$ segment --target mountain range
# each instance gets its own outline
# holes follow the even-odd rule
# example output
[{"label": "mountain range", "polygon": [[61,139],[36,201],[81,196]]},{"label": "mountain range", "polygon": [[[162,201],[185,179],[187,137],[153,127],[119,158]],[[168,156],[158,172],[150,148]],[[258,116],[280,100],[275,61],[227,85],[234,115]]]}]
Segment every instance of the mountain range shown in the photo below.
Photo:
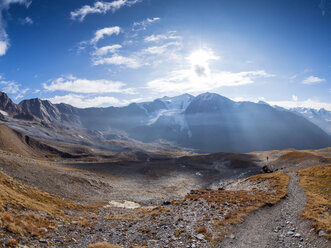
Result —
[{"label": "mountain range", "polygon": [[248,152],[258,150],[284,149],[288,148],[305,149],[314,149],[331,146],[330,127],[331,113],[325,110],[299,109],[292,109],[288,110],[271,106],[262,102],[257,103],[249,102],[236,102],[215,93],[204,93],[195,97],[188,94],[172,97],[163,97],[150,102],[134,103],[124,107],[90,108],[80,109],[67,104],[54,104],[47,100],[36,99],[24,100],[17,105],[4,93],[0,92],[0,120],[8,122],[19,120],[23,132],[25,123],[34,122],[47,129],[50,134],[54,128],[68,127],[80,130],[85,130],[89,135],[101,137],[105,140],[121,139],[122,136],[144,142],[156,142],[162,140],[181,146],[194,149],[198,152]]}]

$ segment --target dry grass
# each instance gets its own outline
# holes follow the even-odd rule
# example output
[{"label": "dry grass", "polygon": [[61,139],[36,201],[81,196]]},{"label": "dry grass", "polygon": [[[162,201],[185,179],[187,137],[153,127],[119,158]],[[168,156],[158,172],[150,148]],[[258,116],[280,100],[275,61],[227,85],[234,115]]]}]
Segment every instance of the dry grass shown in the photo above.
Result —
[{"label": "dry grass", "polygon": [[110,220],[124,221],[128,221],[135,222],[142,221],[143,219],[135,217],[134,215],[130,214],[125,214],[121,215],[117,214],[111,214],[113,215],[108,215],[103,219]]},{"label": "dry grass", "polygon": [[94,243],[89,245],[88,248],[121,248],[121,246],[114,245],[106,242],[97,242],[99,243]]},{"label": "dry grass", "polygon": [[316,152],[312,150],[313,151],[290,151],[284,154],[278,158],[276,162],[280,162],[284,163],[284,161],[288,161],[294,163],[298,163],[307,159],[308,160],[315,159],[321,161],[319,162],[323,162],[327,159]]},{"label": "dry grass", "polygon": [[56,222],[47,218],[37,215],[33,213],[19,214],[13,214],[6,212],[2,212],[4,213],[0,213],[0,217],[2,221],[2,224],[6,230],[12,233],[21,235],[22,236],[30,235],[35,236],[45,236],[45,228],[50,229],[54,229],[56,226]]},{"label": "dry grass", "polygon": [[41,211],[50,214],[63,214],[65,209],[78,210],[83,210],[92,209],[92,207],[88,207],[80,204],[76,204],[69,200],[64,200],[57,196],[52,195],[32,187],[23,184],[0,172],[0,211],[4,211],[4,207],[10,207],[17,210],[30,210]]},{"label": "dry grass", "polygon": [[[218,232],[219,235],[213,239],[213,242],[217,242],[224,237],[224,235],[231,231],[232,226],[243,221],[243,217],[248,213],[257,209],[265,205],[273,205],[286,196],[287,192],[287,187],[289,183],[289,178],[286,174],[279,172],[275,173],[263,174],[252,176],[246,179],[252,183],[258,185],[262,183],[268,185],[266,190],[255,188],[249,191],[243,190],[199,190],[193,191],[185,197],[185,200],[190,200],[194,201],[202,198],[208,202],[211,208],[218,209],[218,211],[224,215],[224,219],[218,219],[214,220],[214,230]],[[196,232],[201,233],[207,231],[205,227],[201,227],[196,230]]]},{"label": "dry grass", "polygon": [[22,236],[39,236],[41,237],[45,235],[45,228],[50,229],[55,229],[57,222],[53,219],[58,218],[69,221],[73,218],[65,214],[65,210],[72,210],[77,211],[92,210],[94,208],[73,203],[69,200],[64,200],[59,197],[44,192],[32,187],[27,186],[19,182],[0,172],[0,222],[5,229],[5,231]]},{"label": "dry grass", "polygon": [[302,213],[303,216],[313,221],[313,225],[317,231],[323,230],[327,232],[328,236],[326,237],[331,240],[331,217],[330,213],[331,205],[331,164],[322,164],[300,170],[298,172],[300,176],[300,180],[299,184],[304,190],[308,198],[305,208]]}]

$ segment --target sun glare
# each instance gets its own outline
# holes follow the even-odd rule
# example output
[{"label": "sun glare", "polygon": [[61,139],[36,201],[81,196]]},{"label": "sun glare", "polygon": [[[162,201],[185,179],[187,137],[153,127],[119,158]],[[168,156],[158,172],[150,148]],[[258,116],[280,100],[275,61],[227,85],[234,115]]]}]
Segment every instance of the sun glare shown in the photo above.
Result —
[{"label": "sun glare", "polygon": [[187,58],[191,65],[192,69],[195,73],[196,75],[200,76],[204,76],[209,75],[210,71],[208,62],[211,60],[218,60],[219,58],[220,57],[216,56],[212,50],[208,49],[202,50],[204,49],[200,49],[191,53]]},{"label": "sun glare", "polygon": [[189,55],[188,59],[192,65],[199,65],[208,63],[209,60],[218,60],[219,58],[218,56],[214,55],[213,51],[209,50],[204,50],[200,49],[200,50],[195,51]]}]

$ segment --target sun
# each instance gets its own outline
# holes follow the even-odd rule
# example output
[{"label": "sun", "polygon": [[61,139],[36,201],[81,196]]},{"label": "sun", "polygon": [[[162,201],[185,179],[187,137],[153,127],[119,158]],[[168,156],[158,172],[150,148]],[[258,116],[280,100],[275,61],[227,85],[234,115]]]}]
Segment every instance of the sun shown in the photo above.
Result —
[{"label": "sun", "polygon": [[192,52],[187,58],[191,66],[193,71],[199,76],[205,76],[210,74],[209,61],[212,60],[217,60],[220,58],[219,57],[215,55],[213,51],[210,49],[199,49],[199,50]]}]

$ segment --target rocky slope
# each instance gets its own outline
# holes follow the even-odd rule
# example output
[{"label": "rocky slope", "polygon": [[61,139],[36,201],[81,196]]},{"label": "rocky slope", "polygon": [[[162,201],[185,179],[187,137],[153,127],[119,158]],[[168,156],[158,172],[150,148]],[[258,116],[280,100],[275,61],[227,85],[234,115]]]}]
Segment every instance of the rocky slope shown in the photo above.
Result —
[{"label": "rocky slope", "polygon": [[[131,185],[122,186],[120,194],[115,198],[118,189],[115,184],[121,185],[125,179],[124,175],[116,173],[111,163],[100,168],[89,163],[78,165],[48,163],[47,161],[28,159],[13,153],[0,151],[0,163],[2,171],[0,175],[0,242],[8,247],[86,247],[205,247],[300,247],[305,248],[316,247],[330,247],[330,242],[326,238],[330,229],[313,228],[310,222],[300,216],[306,202],[306,196],[298,185],[297,169],[314,166],[316,162],[323,161],[317,169],[323,169],[323,178],[331,176],[330,149],[300,152],[292,150],[261,152],[255,154],[217,154],[206,156],[188,156],[177,159],[177,170],[173,175],[155,174],[159,169],[154,167],[161,163],[147,163],[143,169],[141,164],[123,164],[117,167],[127,173],[134,172],[132,177],[126,176]],[[225,167],[239,168],[244,167],[245,162],[260,163],[261,167],[270,162],[280,171],[272,173],[254,175],[238,179],[216,180],[210,186],[188,182],[189,177],[202,177],[210,168],[213,175],[223,176],[221,164]],[[162,197],[154,196],[153,200],[140,200],[152,190],[162,191]],[[68,197],[88,201],[89,205],[75,203],[63,197]],[[325,224],[327,209],[325,208],[317,217]],[[177,175],[183,180],[181,185],[178,180],[171,186],[172,178]],[[183,185],[187,185],[186,192],[178,193],[176,186],[183,189]],[[328,189],[319,187],[325,194],[326,202]],[[57,193],[60,197],[46,193],[37,187],[51,193]],[[160,178],[157,184],[150,183],[158,177]],[[170,159],[163,164],[169,167]],[[260,156],[263,160],[255,160]],[[100,245],[88,246],[92,243]],[[286,167],[286,173],[281,167]],[[268,154],[269,161],[265,161]]]},{"label": "rocky slope", "polygon": [[324,131],[330,135],[331,135],[331,111],[328,111],[323,108],[318,110],[310,108],[293,108],[289,110],[299,115],[304,117],[315,124],[322,128]]}]

